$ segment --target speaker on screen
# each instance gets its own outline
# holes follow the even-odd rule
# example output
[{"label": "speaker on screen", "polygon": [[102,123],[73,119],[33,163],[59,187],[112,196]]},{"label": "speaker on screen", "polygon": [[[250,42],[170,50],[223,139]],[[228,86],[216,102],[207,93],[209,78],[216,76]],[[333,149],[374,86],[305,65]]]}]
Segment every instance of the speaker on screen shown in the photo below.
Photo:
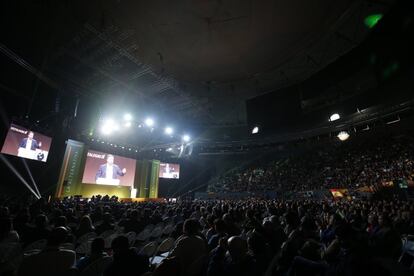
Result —
[{"label": "speaker on screen", "polygon": [[179,164],[167,163],[160,163],[159,177],[162,178],[175,179],[179,179],[180,170],[180,166]]},{"label": "speaker on screen", "polygon": [[30,130],[19,125],[11,124],[7,134],[2,148],[1,153],[12,155],[20,157],[39,161],[46,162],[48,157],[50,146],[51,146],[52,138],[36,132]]},{"label": "speaker on screen", "polygon": [[136,160],[128,158],[110,154],[101,152],[89,150],[87,153],[86,160],[82,182],[88,184],[93,184],[121,186],[133,186],[134,182],[135,173],[136,165]]}]

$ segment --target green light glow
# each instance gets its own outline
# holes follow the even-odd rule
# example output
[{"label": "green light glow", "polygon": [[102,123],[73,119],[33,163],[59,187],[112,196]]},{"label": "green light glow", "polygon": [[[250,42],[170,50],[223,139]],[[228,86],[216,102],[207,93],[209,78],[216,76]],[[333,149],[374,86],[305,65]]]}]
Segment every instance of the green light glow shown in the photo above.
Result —
[{"label": "green light glow", "polygon": [[399,68],[399,63],[397,62],[395,62],[383,70],[382,75],[383,73],[383,78],[386,79],[388,78],[396,72]]},{"label": "green light glow", "polygon": [[383,14],[373,14],[366,17],[365,16],[364,22],[367,27],[371,29],[376,25],[383,16]]}]

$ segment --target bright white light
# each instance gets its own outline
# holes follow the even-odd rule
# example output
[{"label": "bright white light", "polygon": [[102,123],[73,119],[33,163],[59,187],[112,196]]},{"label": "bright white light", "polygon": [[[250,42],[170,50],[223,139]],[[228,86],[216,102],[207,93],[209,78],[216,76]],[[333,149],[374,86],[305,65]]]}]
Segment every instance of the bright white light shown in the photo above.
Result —
[{"label": "bright white light", "polygon": [[259,128],[260,127],[256,126],[252,129],[252,134],[257,134],[259,132]]},{"label": "bright white light", "polygon": [[125,121],[131,121],[132,119],[132,115],[128,113],[126,114],[125,114],[123,118],[124,118]]},{"label": "bright white light", "polygon": [[340,115],[337,113],[335,113],[330,116],[330,120],[328,120],[332,122],[337,120],[340,119]]},{"label": "bright white light", "polygon": [[170,152],[174,149],[170,147],[165,150],[168,152]]},{"label": "bright white light", "polygon": [[154,120],[151,118],[147,118],[145,121],[145,123],[148,127],[152,127],[154,124]]},{"label": "bright white light", "polygon": [[337,136],[339,140],[343,141],[347,140],[350,136],[348,132],[344,131],[341,131]]},{"label": "bright white light", "polygon": [[130,121],[126,121],[128,122],[125,122],[124,126],[127,128],[131,127],[131,125],[132,125]]},{"label": "bright white light", "polygon": [[165,130],[165,134],[169,135],[173,134],[173,128],[169,127],[166,127]]},{"label": "bright white light", "polygon": [[101,131],[104,135],[108,135],[112,133],[113,131],[117,129],[115,122],[111,119],[108,119],[104,121],[102,126]]},{"label": "bright white light", "polygon": [[189,135],[183,135],[182,140],[185,142],[189,142],[190,140],[191,139]]}]

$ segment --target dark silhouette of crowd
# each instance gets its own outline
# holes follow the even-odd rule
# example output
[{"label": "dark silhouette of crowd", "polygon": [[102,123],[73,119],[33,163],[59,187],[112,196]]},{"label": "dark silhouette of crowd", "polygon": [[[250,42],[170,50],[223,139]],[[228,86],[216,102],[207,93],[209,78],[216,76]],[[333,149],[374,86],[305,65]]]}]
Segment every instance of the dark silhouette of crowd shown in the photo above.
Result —
[{"label": "dark silhouette of crowd", "polygon": [[337,188],[356,189],[365,186],[380,186],[385,183],[403,181],[414,181],[414,136],[410,133],[405,135],[383,137],[376,139],[369,139],[353,141],[341,142],[319,146],[288,157],[273,160],[266,164],[258,164],[254,162],[245,168],[232,171],[223,175],[211,183],[208,188],[209,192],[221,193],[226,192],[243,192],[288,191],[304,191]]},{"label": "dark silhouette of crowd", "polygon": [[43,199],[32,201],[20,201],[3,197],[0,202],[0,275],[204,275],[208,276],[265,275],[368,275],[412,275],[412,243],[411,238],[414,233],[414,203],[396,198],[385,200],[356,199],[352,200],[267,200],[261,199],[229,200],[161,202],[120,202],[115,198],[97,196],[91,199],[69,198],[48,202]]}]

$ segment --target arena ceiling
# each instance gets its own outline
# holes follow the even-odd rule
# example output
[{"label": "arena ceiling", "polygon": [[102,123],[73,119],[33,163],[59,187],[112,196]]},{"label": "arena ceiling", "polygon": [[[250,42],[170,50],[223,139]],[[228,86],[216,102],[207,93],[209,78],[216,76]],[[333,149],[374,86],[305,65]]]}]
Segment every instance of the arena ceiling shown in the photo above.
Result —
[{"label": "arena ceiling", "polygon": [[339,0],[291,0],[287,1],[267,0],[262,1],[242,0],[157,1],[93,0],[51,1],[9,1],[2,10],[3,30],[7,30],[2,37],[2,53],[9,51],[8,57],[21,66],[21,59],[33,66],[35,73],[43,75],[43,81],[59,90],[74,96],[87,97],[101,101],[103,106],[114,99],[122,99],[138,109],[155,110],[178,120],[205,125],[242,125],[246,123],[245,100],[294,84],[304,80],[358,45],[370,33],[363,19],[370,14],[386,13],[394,1],[390,0],[375,1]]}]

